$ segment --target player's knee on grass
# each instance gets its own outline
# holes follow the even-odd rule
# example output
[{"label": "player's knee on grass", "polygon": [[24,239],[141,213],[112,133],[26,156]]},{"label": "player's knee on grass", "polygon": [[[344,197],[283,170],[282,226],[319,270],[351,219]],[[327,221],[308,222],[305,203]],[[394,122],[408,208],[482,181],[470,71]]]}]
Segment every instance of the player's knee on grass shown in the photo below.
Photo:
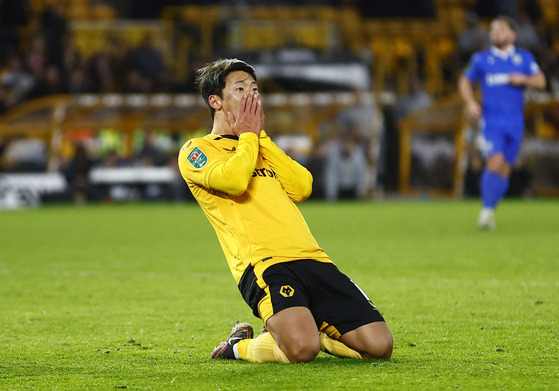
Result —
[{"label": "player's knee on grass", "polygon": [[291,340],[286,343],[279,344],[280,349],[282,350],[290,362],[292,363],[309,362],[314,360],[320,351],[320,338],[310,340],[308,339],[300,338]]},{"label": "player's knee on grass", "polygon": [[393,338],[391,333],[385,322],[374,322],[359,328],[342,336],[340,341],[361,354],[364,359],[375,358],[382,358],[387,359],[391,357],[393,348]]},{"label": "player's knee on grass", "polygon": [[[393,338],[391,334],[388,334],[380,336],[370,345],[366,354],[361,354],[366,358],[383,358],[387,359],[391,357],[393,349]],[[369,355],[371,357],[365,357]]]}]

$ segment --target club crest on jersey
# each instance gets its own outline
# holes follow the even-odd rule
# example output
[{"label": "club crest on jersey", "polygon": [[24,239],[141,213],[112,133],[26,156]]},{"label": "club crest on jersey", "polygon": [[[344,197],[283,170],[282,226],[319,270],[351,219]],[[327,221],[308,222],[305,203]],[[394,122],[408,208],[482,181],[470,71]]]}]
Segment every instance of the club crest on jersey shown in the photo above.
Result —
[{"label": "club crest on jersey", "polygon": [[200,148],[196,147],[188,154],[187,159],[196,169],[199,169],[205,166],[208,161],[208,157],[202,152]]},{"label": "club crest on jersey", "polygon": [[285,285],[280,288],[280,294],[285,297],[292,297],[294,293],[295,290],[290,286],[289,285]]}]

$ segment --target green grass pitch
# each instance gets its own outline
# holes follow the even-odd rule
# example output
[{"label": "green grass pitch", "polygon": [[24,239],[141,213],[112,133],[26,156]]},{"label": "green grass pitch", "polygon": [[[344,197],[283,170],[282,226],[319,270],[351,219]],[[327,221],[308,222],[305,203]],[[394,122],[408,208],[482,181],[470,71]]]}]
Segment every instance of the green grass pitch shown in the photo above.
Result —
[{"label": "green grass pitch", "polygon": [[396,341],[392,360],[342,360],[321,353],[313,363],[290,365],[210,360],[212,347],[227,336],[235,320],[250,321],[258,332],[261,325],[246,306],[236,288],[211,227],[196,203],[57,206],[0,213],[0,389],[102,389],[281,390],[463,389],[470,390],[559,389],[559,204],[558,200],[505,201],[497,212],[497,231],[480,233],[475,226],[479,205],[473,201],[397,201],[345,203],[305,202],[300,207],[318,241],[341,269],[363,288],[386,318]]}]

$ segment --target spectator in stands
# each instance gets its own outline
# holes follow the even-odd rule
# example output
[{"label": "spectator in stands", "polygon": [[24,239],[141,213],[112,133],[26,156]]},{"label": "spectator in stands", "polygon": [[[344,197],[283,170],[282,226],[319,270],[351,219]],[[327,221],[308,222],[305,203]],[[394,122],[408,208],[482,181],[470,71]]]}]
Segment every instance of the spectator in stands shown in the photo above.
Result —
[{"label": "spectator in stands", "polygon": [[92,92],[114,92],[118,90],[118,81],[114,78],[111,66],[111,59],[107,51],[103,50],[95,56],[92,60],[89,68],[92,82]]},{"label": "spectator in stands", "polygon": [[161,53],[155,48],[153,37],[150,35],[146,35],[141,44],[130,53],[130,57],[129,66],[133,69],[139,72],[141,76],[150,80],[153,85],[157,86],[160,81],[164,70],[163,57]]},{"label": "spectator in stands", "polygon": [[396,120],[399,120],[411,113],[422,108],[430,106],[434,100],[432,96],[425,90],[423,81],[416,77],[410,80],[409,92],[410,93],[399,98],[395,108],[395,114]]},{"label": "spectator in stands", "polygon": [[125,83],[123,87],[123,92],[130,93],[147,93],[155,91],[154,85],[152,80],[142,75],[138,70],[134,69],[130,69],[126,76]]},{"label": "spectator in stands", "polygon": [[35,82],[32,76],[24,70],[21,57],[17,53],[13,52],[8,57],[7,64],[8,62],[8,66],[1,77],[1,84],[2,88],[12,89],[14,94],[14,104],[19,104],[33,87]]},{"label": "spectator in stands", "polygon": [[83,93],[88,92],[88,83],[89,79],[87,77],[87,73],[83,67],[77,67],[79,68],[72,69],[69,74],[65,83],[65,89],[68,93],[72,94]]},{"label": "spectator in stands", "polygon": [[517,31],[515,44],[519,47],[527,49],[532,52],[538,57],[542,50],[542,44],[536,30],[529,17],[527,13],[521,11],[518,21],[518,27]]},{"label": "spectator in stands", "polygon": [[353,136],[345,133],[342,137],[333,139],[327,146],[326,163],[324,175],[326,198],[331,201],[339,199],[362,199],[366,197],[368,185],[368,169],[367,158],[363,146],[359,145],[357,139]]},{"label": "spectator in stands", "polygon": [[107,154],[98,164],[97,166],[107,168],[114,168],[125,167],[129,166],[128,162],[120,156],[118,152],[116,150],[112,150],[107,153]]},{"label": "spectator in stands", "polygon": [[70,83],[71,74],[78,69],[82,69],[84,65],[84,62],[80,54],[77,49],[74,45],[69,37],[66,37],[63,42],[62,55],[61,67],[62,73],[62,78],[65,85],[69,85]]},{"label": "spectator in stands", "polygon": [[365,152],[368,163],[368,176],[369,178],[367,182],[370,187],[374,188],[380,185],[379,175],[384,173],[381,161],[381,154],[382,144],[385,138],[385,131],[383,114],[379,109],[374,97],[368,98],[363,98],[365,91],[358,88],[354,88],[353,92],[356,96],[361,98],[357,103],[339,112],[336,117],[336,121],[349,132],[350,137],[354,137],[356,141]]},{"label": "spectator in stands", "polygon": [[[382,133],[382,114],[377,107],[377,102],[374,101],[374,97],[370,99],[361,98],[358,102],[339,112],[336,117],[337,122],[344,127],[353,129],[352,133],[360,138],[363,137],[368,140],[372,138],[378,138],[380,133]],[[360,88],[354,88],[352,92],[354,93],[356,97],[360,97],[367,92]]]},{"label": "spectator in stands", "polygon": [[45,43],[45,39],[44,35],[40,33],[36,33],[31,39],[30,48],[25,57],[25,67],[31,74],[36,81],[42,78],[43,72],[47,65],[46,48]]},{"label": "spectator in stands", "polygon": [[110,40],[110,66],[113,77],[117,81],[116,86],[116,92],[122,92],[124,87],[124,81],[126,80],[128,72],[130,68],[129,63],[129,49],[123,41],[118,39]]},{"label": "spectator in stands", "polygon": [[144,139],[143,146],[141,150],[136,157],[136,158],[142,166],[164,166],[167,162],[167,158],[162,150],[158,146],[155,138],[153,132],[147,131],[144,135]]},{"label": "spectator in stands", "polygon": [[325,142],[320,141],[314,144],[305,164],[305,168],[310,172],[313,177],[313,189],[310,198],[319,199],[325,198],[325,172],[327,157],[327,146]]},{"label": "spectator in stands", "polygon": [[490,43],[487,30],[481,25],[478,15],[474,12],[468,12],[466,16],[466,27],[460,34],[458,38],[458,47],[460,58],[464,64],[466,63],[473,53],[483,49],[489,47]]}]

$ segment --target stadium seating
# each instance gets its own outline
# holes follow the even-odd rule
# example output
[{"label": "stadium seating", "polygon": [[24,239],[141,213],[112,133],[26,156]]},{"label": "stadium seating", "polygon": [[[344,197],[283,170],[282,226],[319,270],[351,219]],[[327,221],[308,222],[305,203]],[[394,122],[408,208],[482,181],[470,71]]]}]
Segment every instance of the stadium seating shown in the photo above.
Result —
[{"label": "stadium seating", "polygon": [[437,102],[433,105],[415,112],[406,117],[399,125],[400,160],[399,169],[399,189],[402,194],[422,191],[410,185],[412,166],[412,137],[413,133],[434,134],[450,134],[453,139],[454,149],[452,155],[453,159],[451,163],[452,169],[447,182],[453,185],[449,188],[440,188],[440,186],[430,186],[432,191],[455,196],[460,196],[462,189],[462,182],[464,173],[466,142],[465,135],[467,131],[468,122],[463,114],[463,104],[459,96],[455,95]]},{"label": "stadium seating", "polygon": [[[211,60],[222,53],[257,53],[291,47],[305,48],[328,57],[329,52],[341,47],[357,58],[370,59],[369,73],[372,87],[363,92],[381,105],[409,92],[410,81],[417,77],[424,80],[427,92],[439,99],[433,107],[405,119],[400,125],[400,191],[414,192],[410,179],[412,171],[411,134],[421,132],[440,133],[449,132],[454,136],[456,159],[453,163],[452,175],[453,187],[444,191],[458,195],[463,171],[463,141],[465,124],[460,103],[455,101],[456,83],[462,64],[453,64],[457,38],[466,24],[466,10],[476,5],[476,0],[434,0],[437,11],[435,18],[375,18],[362,16],[353,1],[345,1],[341,7],[319,6],[261,6],[241,7],[209,5],[172,6],[164,8],[158,18],[151,21],[132,21],[120,20],[115,9],[107,3],[89,0],[31,0],[32,17],[29,26],[21,30],[22,46],[28,45],[39,24],[41,12],[53,4],[59,5],[69,23],[72,41],[83,58],[90,58],[104,50],[111,50],[111,42],[120,41],[130,48],[136,47],[148,33],[153,37],[167,67],[178,81],[185,83],[192,75],[192,61],[199,63]],[[55,142],[57,130],[63,135],[76,129],[117,129],[127,141],[126,151],[131,151],[132,132],[137,129],[163,129],[174,133],[210,127],[207,109],[191,95],[134,95],[127,97],[115,94],[106,95],[51,96],[16,107],[0,119],[0,135],[21,135],[43,139],[53,147],[52,156],[60,152]],[[270,83],[265,86],[278,93],[267,95],[267,121],[279,133],[293,131],[307,134],[317,141],[321,127],[349,105],[339,94],[287,94],[279,84]],[[554,99],[543,101],[532,98],[527,114],[532,132],[541,138],[550,140],[557,137],[557,132],[543,113],[557,103]],[[556,0],[539,0],[557,52],[559,52],[559,5]],[[61,122],[56,117],[61,110],[66,112]],[[349,102],[359,101],[356,94]]]},{"label": "stadium seating", "polygon": [[[123,154],[128,155],[132,153],[133,133],[139,130],[148,131],[152,130],[181,134],[183,140],[191,137],[202,128],[206,133],[211,127],[211,121],[206,105],[198,94],[80,94],[76,95],[54,95],[24,103],[0,118],[0,136],[19,136],[42,139],[50,148],[50,157],[56,159],[64,150],[61,141],[77,132],[86,129],[88,133],[94,135],[108,129],[116,131],[122,135],[124,140]],[[273,131],[271,134],[294,133],[307,134],[315,140],[319,138],[319,127],[328,125],[340,111],[361,104],[374,104],[374,99],[370,93],[344,93],[270,94],[266,96],[267,114],[267,121]]]},{"label": "stadium seating", "polygon": [[[201,6],[197,5],[173,6],[164,8],[159,18],[165,27],[165,39],[171,43],[165,50],[165,63],[170,65],[179,80],[187,80],[189,69],[188,58],[210,59],[220,45],[235,49],[242,48],[249,51],[271,50],[293,45],[324,51],[341,46],[358,55],[362,54],[364,48],[368,48],[373,56],[371,71],[376,93],[388,89],[400,94],[407,93],[410,78],[420,76],[425,79],[427,92],[441,96],[454,92],[455,84],[447,82],[441,62],[446,61],[456,49],[456,39],[465,26],[466,11],[474,7],[477,0],[435,0],[437,15],[434,19],[397,19],[362,17],[352,1],[345,1],[342,7],[316,6],[255,6],[238,8],[231,6]],[[106,35],[102,32],[108,25],[99,24],[96,31],[84,27],[84,20],[112,21],[116,19],[116,10],[107,3],[84,0],[31,0],[31,6],[36,16],[51,3],[60,5],[66,17],[72,21],[74,40],[83,54],[88,55],[99,50]],[[543,16],[554,37],[559,37],[559,7],[555,0],[539,0],[544,11]],[[135,27],[128,23],[126,36],[131,36],[127,43],[134,45],[137,41]],[[227,35],[223,35],[223,20],[233,20]],[[84,35],[92,39],[93,45],[86,45]],[[559,46],[557,38],[554,45]]]}]

